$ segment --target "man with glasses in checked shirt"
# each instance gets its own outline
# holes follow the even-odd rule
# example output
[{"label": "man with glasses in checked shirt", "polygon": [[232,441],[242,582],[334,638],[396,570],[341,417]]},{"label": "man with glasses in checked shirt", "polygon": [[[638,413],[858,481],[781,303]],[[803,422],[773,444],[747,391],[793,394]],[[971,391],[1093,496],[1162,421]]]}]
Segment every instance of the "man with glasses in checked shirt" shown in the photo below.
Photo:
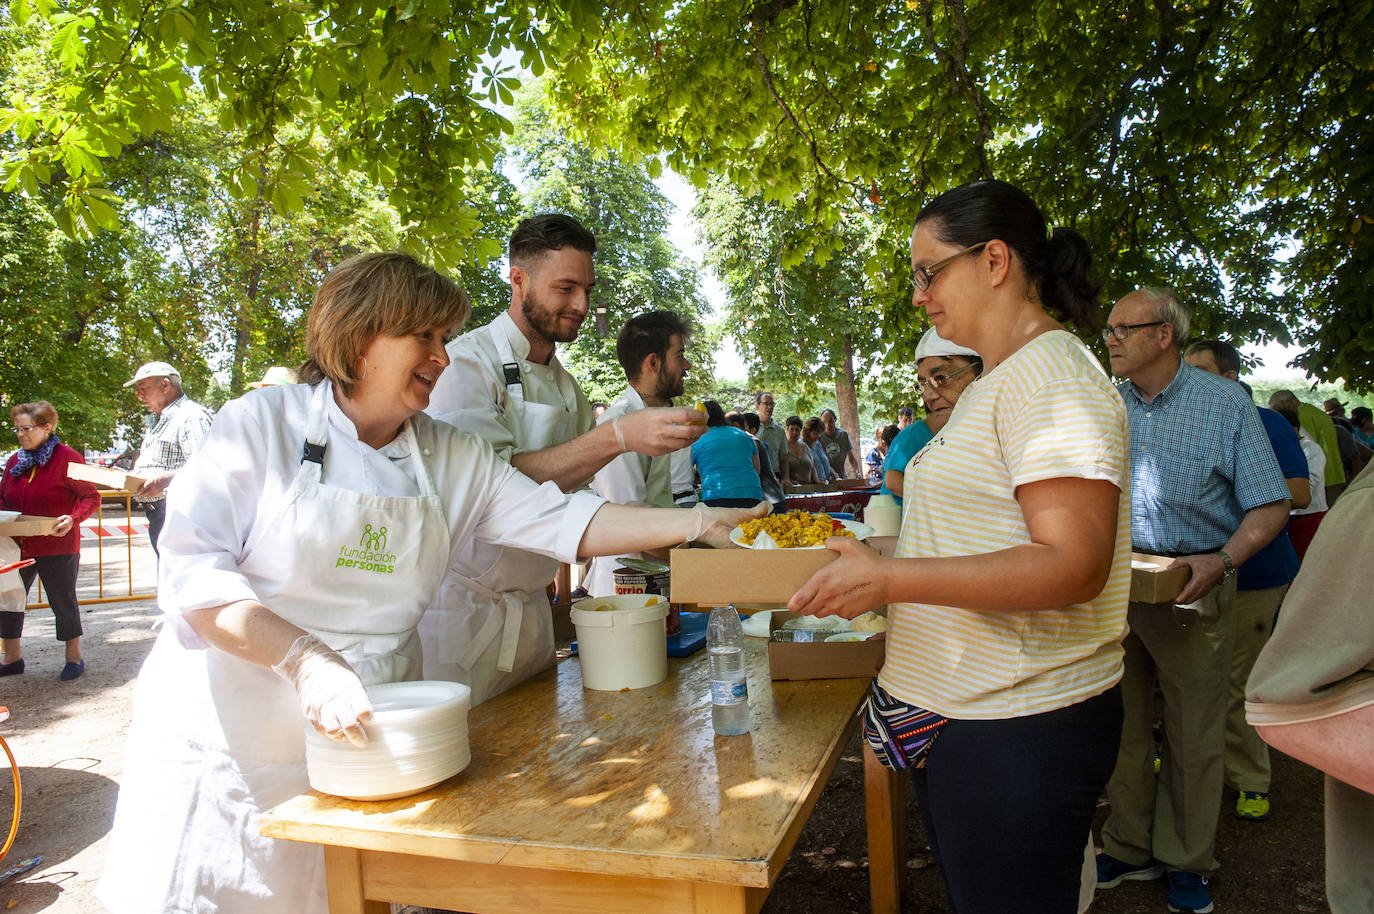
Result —
[{"label": "man with glasses in checked shirt", "polygon": [[[1168,872],[1169,911],[1212,912],[1210,877],[1217,866],[1213,853],[1224,780],[1225,728],[1234,633],[1235,570],[1283,529],[1289,510],[1289,492],[1256,409],[1239,385],[1186,364],[1179,351],[1189,327],[1189,314],[1167,290],[1142,288],[1117,301],[1103,335],[1130,423],[1132,540],[1134,551],[1170,556],[1191,568],[1191,577],[1173,604],[1129,603],[1123,687],[1124,716],[1121,749],[1107,792],[1112,811],[1102,830],[1104,852],[1098,856],[1098,888],[1112,888],[1124,880],[1152,880]],[[1153,693],[1157,682],[1164,697],[1164,734],[1159,775],[1154,774]]]}]

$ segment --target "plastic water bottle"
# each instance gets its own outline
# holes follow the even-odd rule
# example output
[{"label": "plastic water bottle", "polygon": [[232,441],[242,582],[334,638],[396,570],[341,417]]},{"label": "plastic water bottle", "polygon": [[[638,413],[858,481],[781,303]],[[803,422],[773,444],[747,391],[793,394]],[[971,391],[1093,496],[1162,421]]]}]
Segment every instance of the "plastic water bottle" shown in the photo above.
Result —
[{"label": "plastic water bottle", "polygon": [[717,734],[731,736],[750,732],[750,723],[744,642],[744,636],[736,608],[732,606],[716,607],[712,610],[708,625],[708,652],[710,667],[713,727]]}]

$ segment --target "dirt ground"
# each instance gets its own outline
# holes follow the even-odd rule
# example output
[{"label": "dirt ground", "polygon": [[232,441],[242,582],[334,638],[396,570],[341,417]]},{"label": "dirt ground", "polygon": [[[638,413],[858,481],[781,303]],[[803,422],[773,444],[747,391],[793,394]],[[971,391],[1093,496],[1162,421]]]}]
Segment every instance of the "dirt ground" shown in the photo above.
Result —
[{"label": "dirt ground", "polygon": [[[57,680],[63,659],[47,609],[30,612],[24,636],[25,675],[0,679],[0,701],[13,715],[0,729],[18,761],[23,783],[21,824],[15,845],[0,864],[0,873],[35,854],[44,857],[41,866],[0,885],[0,914],[101,911],[93,892],[102,870],[123,761],[125,735],[135,677],[154,637],[155,605],[148,601],[83,606],[85,675],[70,684]],[[1228,813],[1235,797],[1228,795],[1219,823],[1218,853],[1223,865],[1214,882],[1216,911],[1236,914],[1329,912],[1323,889],[1322,789],[1320,776],[1305,765],[1274,755],[1274,817],[1266,823],[1239,822]],[[766,914],[839,914],[869,910],[861,757],[856,740],[844,755],[763,909]],[[903,910],[909,914],[946,911],[942,881],[926,849],[914,803],[908,809],[908,858]],[[1097,914],[1128,914],[1166,911],[1163,881],[1150,883],[1129,882],[1099,894],[1091,910]],[[129,581],[123,539],[106,545],[105,593],[126,593]],[[137,594],[153,590],[153,557],[144,537],[135,537],[132,584]],[[0,769],[0,841],[6,832],[15,795],[7,768]],[[95,548],[83,552],[82,598],[97,594]]]}]

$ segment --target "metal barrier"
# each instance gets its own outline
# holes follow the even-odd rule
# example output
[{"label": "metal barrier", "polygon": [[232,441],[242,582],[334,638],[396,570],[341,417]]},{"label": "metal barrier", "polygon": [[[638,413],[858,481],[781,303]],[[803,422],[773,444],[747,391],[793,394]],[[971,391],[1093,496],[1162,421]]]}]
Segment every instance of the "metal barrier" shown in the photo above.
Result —
[{"label": "metal barrier", "polygon": [[[105,595],[105,563],[104,536],[96,536],[97,558],[97,597],[77,600],[79,605],[92,605],[153,599],[157,593],[133,593],[133,532],[132,491],[122,490],[102,490],[96,515],[97,527],[103,527],[105,499],[119,500],[123,502],[125,526],[128,531],[125,547],[128,569],[127,594],[112,596]],[[38,577],[37,601],[26,604],[26,610],[50,608],[50,604],[43,601],[42,582]]]}]

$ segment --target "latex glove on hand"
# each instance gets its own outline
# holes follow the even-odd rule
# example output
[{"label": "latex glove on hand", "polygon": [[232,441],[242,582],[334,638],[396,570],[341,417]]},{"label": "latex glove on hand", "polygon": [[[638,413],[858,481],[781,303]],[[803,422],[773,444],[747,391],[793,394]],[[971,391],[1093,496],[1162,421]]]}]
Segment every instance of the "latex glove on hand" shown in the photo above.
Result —
[{"label": "latex glove on hand", "polygon": [[710,507],[698,502],[692,509],[700,514],[698,532],[689,541],[703,543],[714,548],[738,548],[730,539],[730,532],[745,521],[765,516],[773,509],[767,501],[761,501],[751,508],[732,508]]},{"label": "latex glove on hand", "polygon": [[297,692],[302,712],[316,731],[336,740],[346,739],[357,746],[365,746],[369,740],[362,725],[372,717],[372,707],[361,680],[343,657],[314,635],[306,633],[295,640],[281,661],[272,667],[273,671],[290,683]]},{"label": "latex glove on hand", "polygon": [[691,445],[707,431],[705,414],[696,410],[682,407],[650,407],[617,417],[613,422],[614,431],[618,429],[622,452],[634,452],[649,456],[662,456]]}]

